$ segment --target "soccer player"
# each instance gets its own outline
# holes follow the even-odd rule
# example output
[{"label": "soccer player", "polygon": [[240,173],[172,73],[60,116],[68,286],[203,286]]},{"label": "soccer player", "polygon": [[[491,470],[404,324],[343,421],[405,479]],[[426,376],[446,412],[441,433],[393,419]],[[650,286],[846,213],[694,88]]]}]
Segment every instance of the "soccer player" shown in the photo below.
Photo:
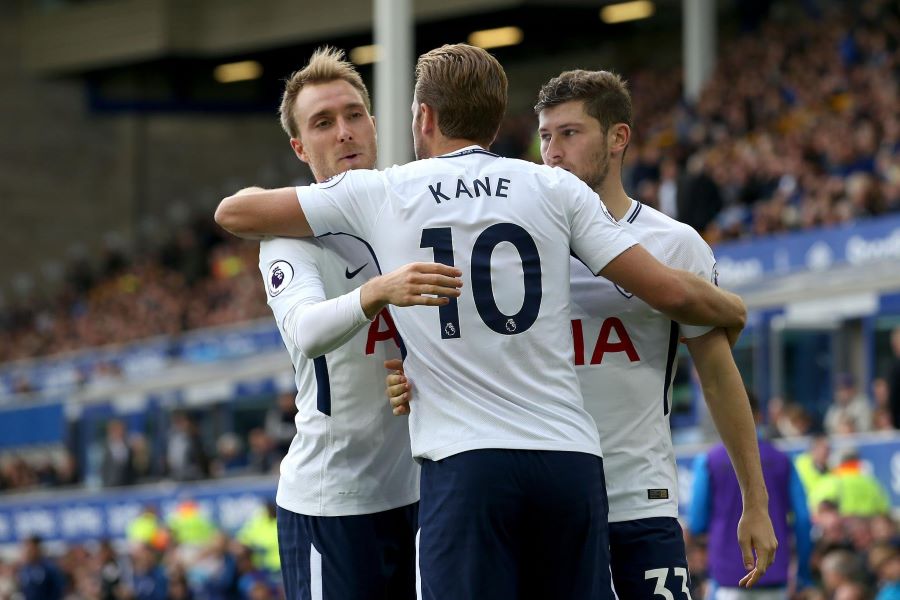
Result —
[{"label": "soccer player", "polygon": [[[393,322],[383,308],[386,303],[440,305],[449,301],[430,294],[456,295],[458,269],[436,264],[409,265],[379,277],[376,260],[363,242],[351,236],[335,235],[316,240],[273,238],[260,242],[260,267],[269,303],[296,371],[297,432],[283,461],[277,494],[277,524],[282,573],[288,600],[330,599],[387,600],[415,598],[415,538],[417,529],[418,465],[412,460],[406,423],[393,418],[379,398],[385,358],[399,356]],[[376,156],[374,119],[369,115],[369,94],[360,76],[338,51],[326,48],[315,52],[306,66],[287,79],[280,111],[282,124],[299,159],[309,164],[316,180],[321,182],[346,169],[374,167]]]},{"label": "soccer player", "polygon": [[[776,543],[767,511],[767,495],[762,475],[753,419],[743,384],[732,357],[725,332],[715,328],[680,325],[619,286],[593,275],[581,261],[571,260],[572,325],[575,363],[586,408],[597,424],[603,450],[609,508],[612,575],[619,598],[652,598],[664,588],[677,597],[688,589],[688,573],[682,531],[678,521],[676,466],[669,426],[674,359],[679,337],[684,337],[696,365],[709,409],[729,450],[744,493],[743,516],[738,534],[745,565],[750,571],[743,583],[751,587],[771,563]],[[543,163],[570,171],[594,189],[617,220],[662,263],[716,280],[715,262],[711,249],[691,228],[629,198],[621,182],[622,161],[630,139],[632,119],[631,98],[624,81],[612,72],[567,71],[542,86],[537,105]],[[387,377],[394,414],[407,414],[410,395],[408,381],[400,373]],[[752,549],[759,554],[754,565]]]},{"label": "soccer player", "polygon": [[699,277],[662,266],[609,216],[595,193],[566,171],[498,157],[487,150],[497,133],[506,107],[506,76],[497,60],[483,50],[459,43],[433,50],[418,58],[413,109],[413,135],[418,162],[382,171],[350,171],[320,185],[235,195],[223,200],[215,216],[221,226],[240,235],[270,234],[304,236],[348,233],[368,240],[384,270],[415,260],[433,260],[461,268],[466,293],[435,309],[421,306],[392,312],[409,352],[405,369],[416,382],[420,401],[409,422],[413,454],[422,461],[421,479],[419,561],[423,598],[612,598],[606,526],[607,506],[598,431],[584,409],[571,355],[569,307],[569,258],[572,251],[588,266],[682,323],[707,323],[739,330],[746,316],[742,301]]},{"label": "soccer player", "polygon": [[[593,276],[583,264],[572,261],[572,320],[575,360],[586,408],[598,425],[607,479],[612,569],[617,594],[622,598],[650,598],[664,587],[677,597],[687,589],[688,576],[682,530],[678,522],[676,467],[669,422],[675,356],[680,336],[684,338],[700,379],[704,397],[741,483],[743,510],[738,536],[748,574],[742,581],[750,586],[767,570],[777,545],[767,508],[768,497],[762,473],[754,423],[743,383],[735,363],[724,330],[678,323],[632,295],[629,290]],[[535,109],[538,115],[543,163],[573,172],[598,193],[616,220],[659,260],[670,267],[688,270],[716,283],[716,263],[712,251],[694,229],[628,197],[621,182],[622,161],[630,141],[632,122],[631,98],[624,81],[612,72],[575,70],[562,73],[542,86]]]}]

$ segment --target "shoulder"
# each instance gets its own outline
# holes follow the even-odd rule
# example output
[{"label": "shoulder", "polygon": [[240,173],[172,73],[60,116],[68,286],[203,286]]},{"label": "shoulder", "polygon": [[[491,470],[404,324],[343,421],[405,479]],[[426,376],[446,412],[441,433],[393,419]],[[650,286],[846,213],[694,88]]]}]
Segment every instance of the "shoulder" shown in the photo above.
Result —
[{"label": "shoulder", "polygon": [[291,257],[313,260],[317,259],[322,251],[322,247],[320,242],[314,238],[304,239],[282,238],[266,238],[260,242],[260,262],[261,264],[270,262],[274,260],[283,259]]}]

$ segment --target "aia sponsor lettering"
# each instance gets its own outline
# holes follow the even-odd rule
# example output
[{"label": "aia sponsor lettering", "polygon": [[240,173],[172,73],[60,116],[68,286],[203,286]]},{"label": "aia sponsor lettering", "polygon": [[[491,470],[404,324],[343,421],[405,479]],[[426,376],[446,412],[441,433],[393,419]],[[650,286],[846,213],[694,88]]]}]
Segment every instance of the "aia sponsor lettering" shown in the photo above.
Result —
[{"label": "aia sponsor lettering", "polygon": [[[391,340],[400,347],[397,343],[399,336],[393,321],[387,309],[382,309],[377,315],[370,325],[368,330],[365,354],[370,355],[374,353],[376,342]],[[384,323],[384,328],[381,327]]]},{"label": "aia sponsor lettering", "polygon": [[[609,317],[603,321],[594,344],[589,364],[594,365],[602,364],[604,357],[607,353],[625,353],[630,362],[639,362],[640,358],[634,345],[622,321],[615,317]],[[588,347],[585,343],[583,325],[580,319],[572,320],[572,326],[575,362],[576,366],[584,365]]]}]

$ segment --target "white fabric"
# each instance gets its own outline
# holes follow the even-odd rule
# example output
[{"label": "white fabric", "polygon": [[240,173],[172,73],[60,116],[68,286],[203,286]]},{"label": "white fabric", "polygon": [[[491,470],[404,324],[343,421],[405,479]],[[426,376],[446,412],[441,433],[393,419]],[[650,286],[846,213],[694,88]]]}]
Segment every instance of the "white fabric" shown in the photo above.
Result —
[{"label": "white fabric", "polygon": [[323,581],[322,556],[318,551],[313,544],[310,544],[310,600],[323,600],[324,596]]},{"label": "white fabric", "polygon": [[345,294],[328,300],[310,299],[296,305],[286,316],[283,324],[286,335],[293,341],[304,355],[310,358],[316,358],[339,347],[349,340],[359,329],[370,322],[366,317],[360,302],[360,288],[356,288]]},{"label": "white fabric", "polygon": [[[586,408],[597,424],[604,453],[604,465],[609,503],[609,521],[614,522],[653,517],[678,517],[676,470],[667,408],[671,410],[671,384],[665,396],[667,367],[674,358],[675,346],[670,346],[672,321],[642,301],[604,279],[594,277],[584,265],[572,259],[572,312],[576,365]],[[626,216],[620,222],[654,257],[670,267],[686,270],[711,280],[715,279],[715,262],[711,249],[692,228],[673,220],[648,206],[633,202]],[[706,333],[712,328],[681,326],[679,334],[692,339]],[[650,499],[648,490],[667,490],[668,499]],[[674,377],[673,367],[669,381]]]},{"label": "white fabric", "polygon": [[[468,450],[494,448],[577,451],[601,455],[597,429],[583,407],[577,378],[573,369],[569,311],[569,262],[570,248],[597,271],[636,242],[609,215],[593,191],[567,171],[499,157],[474,146],[452,154],[379,171],[352,170],[320,185],[297,188],[298,199],[316,235],[344,231],[369,241],[386,272],[412,261],[432,261],[445,252],[463,272],[464,287],[457,303],[459,322],[453,323],[449,308],[415,307],[391,310],[409,352],[404,368],[417,390],[409,423],[414,456],[437,460]],[[531,284],[526,295],[526,270]]]},{"label": "white fabric", "polygon": [[[339,516],[374,513],[407,505],[418,500],[418,466],[412,461],[406,422],[393,416],[384,395],[384,359],[400,357],[396,341],[381,333],[389,328],[381,315],[369,325],[360,308],[346,307],[347,298],[359,298],[352,290],[378,273],[376,261],[363,243],[349,236],[330,236],[321,240],[272,239],[260,243],[260,270],[264,279],[269,303],[294,366],[297,389],[297,433],[282,464],[276,500],[278,505],[295,513],[314,516]],[[319,387],[314,362],[300,347],[326,348],[339,338],[348,342],[325,353],[331,402],[331,416],[319,411],[317,402]],[[349,321],[332,332],[300,329],[306,311],[318,309],[329,298],[346,298],[332,305],[332,319],[342,315]]]}]

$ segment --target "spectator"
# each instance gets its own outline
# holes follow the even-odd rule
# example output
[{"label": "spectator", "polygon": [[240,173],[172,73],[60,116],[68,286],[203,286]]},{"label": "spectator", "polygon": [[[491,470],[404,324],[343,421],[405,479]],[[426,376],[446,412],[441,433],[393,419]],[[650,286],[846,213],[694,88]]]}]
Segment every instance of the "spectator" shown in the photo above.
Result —
[{"label": "spectator", "polygon": [[833,598],[841,586],[860,583],[866,578],[863,563],[859,556],[847,550],[840,549],[829,552],[822,560],[821,571],[824,590],[828,597]]},{"label": "spectator", "polygon": [[249,520],[245,524],[239,531],[236,539],[252,550],[254,565],[273,573],[280,573],[280,557],[278,549],[278,534],[276,524],[276,505],[272,502],[268,502],[265,507]]},{"label": "spectator", "polygon": [[248,470],[247,459],[243,452],[243,447],[240,438],[234,432],[229,432],[221,435],[217,441],[216,445],[217,455],[211,467],[214,476],[219,477],[227,477],[241,474]]},{"label": "spectator", "polygon": [[194,550],[198,549],[212,541],[217,531],[216,526],[204,513],[196,502],[192,500],[183,500],[176,508],[168,518],[168,525],[174,539],[180,546],[189,546],[192,554]]},{"label": "spectator", "polygon": [[117,559],[113,548],[108,540],[101,540],[96,559],[97,571],[99,574],[99,596],[100,600],[118,600],[117,593],[118,588],[122,579],[122,570]]},{"label": "spectator", "polygon": [[815,435],[810,441],[809,450],[797,456],[794,460],[794,464],[810,503],[810,509],[814,511],[816,507],[812,503],[812,497],[811,493],[821,479],[829,475],[829,466],[828,462],[831,449],[828,435]]},{"label": "spectator", "polygon": [[175,480],[182,481],[201,479],[207,477],[209,473],[209,467],[203,444],[195,423],[186,413],[176,412],[172,414],[173,430],[170,435],[167,448],[167,464],[169,476]]},{"label": "spectator", "polygon": [[126,587],[134,600],[168,600],[168,581],[162,568],[159,563],[158,557],[154,550],[145,544],[139,544],[132,551],[132,569]]},{"label": "spectator", "polygon": [[285,392],[278,396],[276,406],[271,408],[267,412],[265,422],[265,432],[274,443],[276,452],[279,460],[287,454],[293,439],[297,432],[297,426],[295,422],[297,411],[295,394],[291,392]]},{"label": "spectator", "polygon": [[133,545],[147,545],[155,549],[160,550],[164,549],[169,544],[169,533],[160,519],[157,508],[151,504],[147,504],[143,508],[140,514],[127,525],[126,532],[126,538]]},{"label": "spectator", "polygon": [[101,480],[104,487],[114,487],[134,484],[135,476],[131,450],[126,439],[127,432],[124,422],[114,419],[108,422],[106,428],[106,437],[103,449],[103,454],[101,466]]},{"label": "spectator", "polygon": [[895,547],[892,553],[879,564],[876,570],[879,590],[876,600],[900,600],[900,552]]},{"label": "spectator", "polygon": [[820,502],[827,500],[835,504],[841,516],[871,517],[886,514],[890,508],[887,492],[876,478],[865,471],[861,458],[855,448],[849,447],[843,450],[840,464],[826,477],[820,479],[811,492],[811,500],[817,507]]},{"label": "spectator", "polygon": [[848,373],[843,373],[838,376],[836,384],[836,390],[834,402],[826,412],[824,423],[826,432],[830,434],[860,432],[871,430],[872,412],[871,403],[865,395],[857,391],[854,377]]},{"label": "spectator", "polygon": [[[738,583],[746,573],[737,534],[742,503],[740,489],[724,446],[720,443],[707,453],[698,457],[694,467],[694,479],[689,525],[692,536],[709,532],[709,575],[714,590],[712,599],[736,598],[739,591]],[[788,456],[763,439],[759,443],[763,474],[769,496],[769,511],[779,546],[773,563],[756,584],[763,588],[771,588],[773,593],[788,589],[792,545],[798,556],[798,568],[795,585],[798,590],[810,586],[811,580],[808,570],[811,547],[809,514],[803,486]],[[749,394],[753,415],[759,425],[761,417],[754,395]]]},{"label": "spectator", "polygon": [[891,334],[891,347],[894,355],[889,376],[889,403],[892,419],[893,427],[900,430],[900,327],[896,327]]},{"label": "spectator", "polygon": [[64,596],[65,586],[63,575],[55,564],[43,555],[42,546],[42,540],[36,536],[31,536],[23,542],[23,562],[18,571],[18,581],[24,600],[62,600]]},{"label": "spectator", "polygon": [[274,472],[277,468],[280,462],[281,457],[276,456],[271,439],[263,429],[255,428],[249,432],[248,441],[249,445],[248,464],[250,472],[254,473],[265,474]]}]

